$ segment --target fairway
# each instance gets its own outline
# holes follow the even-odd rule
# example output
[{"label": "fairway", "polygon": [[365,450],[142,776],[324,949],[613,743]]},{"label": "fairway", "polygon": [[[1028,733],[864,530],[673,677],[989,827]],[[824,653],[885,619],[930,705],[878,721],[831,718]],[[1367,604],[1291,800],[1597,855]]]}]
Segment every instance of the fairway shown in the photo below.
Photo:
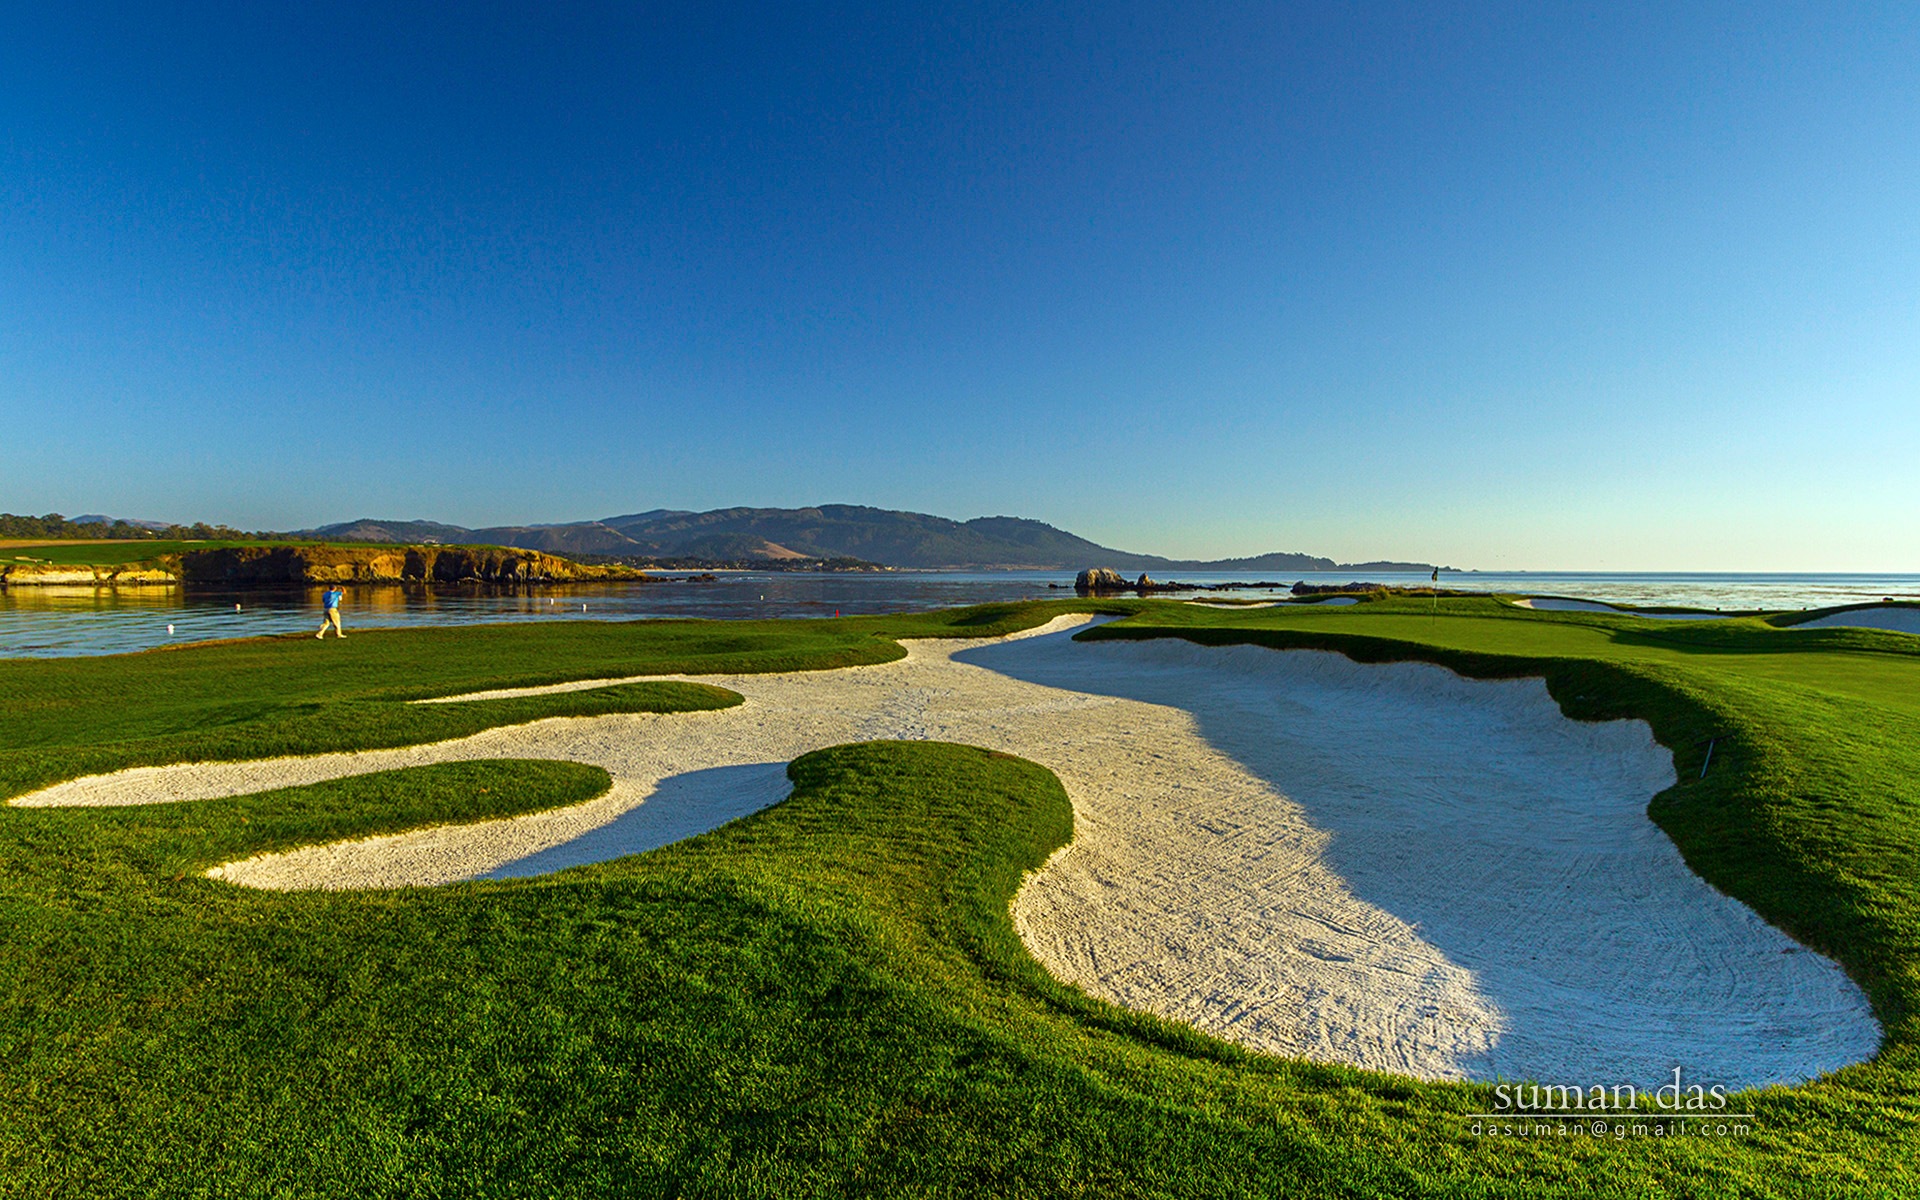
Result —
[{"label": "fairway", "polygon": [[[193,1180],[219,1174],[242,1193],[339,1194],[1030,1192],[1037,1194],[1845,1194],[1910,1184],[1917,1074],[1911,1014],[1920,977],[1920,796],[1920,639],[1872,630],[1779,630],[1757,619],[1668,622],[1453,599],[1231,610],[1150,601],[1055,603],[818,622],[583,624],[364,634],[316,659],[308,638],[244,642],[112,659],[0,663],[0,785],[13,797],[88,774],[187,762],[391,749],[348,769],[263,793],[245,769],[188,802],[0,811],[0,911],[9,962],[0,1177],[19,1194],[194,1194]],[[771,702],[758,681],[905,670],[923,637],[953,638],[962,669],[1087,698],[1100,691],[1076,663],[1120,654],[1131,691],[1104,702],[1177,710],[1187,664],[1260,673],[1274,649],[1332,649],[1356,678],[1468,676],[1444,687],[1537,689],[1596,734],[1644,721],[1662,772],[1637,799],[1697,876],[1843,967],[1869,1000],[1886,1038],[1871,1059],[1797,1086],[1740,1093],[1741,1136],[1490,1139],[1469,1129],[1494,1089],[1252,1052],[1194,1031],[1205,1019],[1056,979],[1023,946],[1008,908],[1020,897],[1022,930],[1092,815],[1077,759],[1004,733],[1008,718],[967,717],[965,697],[833,734],[839,741],[738,792],[781,802],[697,837],[631,857],[524,858],[526,877],[397,890],[265,892],[205,878],[224,863],[293,858],[344,840],[533,818],[605,804],[621,771],[488,749],[513,728],[665,728],[675,722],[740,721]],[[1090,608],[1125,618],[1066,640],[979,642]],[[1342,878],[1386,904],[1395,877],[1337,857]],[[463,761],[405,760],[452,737],[472,743]],[[530,688],[542,692],[423,706],[427,697]],[[1594,920],[1604,932],[1632,925],[1632,896]],[[1229,759],[1260,764],[1257,721]],[[1071,744],[1064,708],[1031,718]],[[1341,828],[1333,812],[1308,804],[1303,828]],[[1150,755],[1158,743],[1143,732],[1109,750]],[[552,684],[612,678],[618,686],[556,692]],[[1356,703],[1336,688],[1328,719]]]}]

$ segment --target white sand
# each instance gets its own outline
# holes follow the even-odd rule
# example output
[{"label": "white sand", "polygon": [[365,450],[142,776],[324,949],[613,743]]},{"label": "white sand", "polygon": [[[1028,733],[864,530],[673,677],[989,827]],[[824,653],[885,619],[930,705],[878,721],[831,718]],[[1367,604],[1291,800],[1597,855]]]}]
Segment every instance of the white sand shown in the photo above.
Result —
[{"label": "white sand", "polygon": [[1581,600],[1545,597],[1527,597],[1513,602],[1516,607],[1545,611],[1559,611],[1592,612],[1610,614],[1620,614],[1622,610],[1608,604]]},{"label": "white sand", "polygon": [[1716,613],[1672,612],[1649,612],[1624,609],[1604,603],[1576,599],[1545,597],[1531,597],[1517,600],[1513,602],[1516,607],[1545,611],[1588,612],[1671,620],[1701,620],[1722,619],[1724,614]]},{"label": "white sand", "polygon": [[1232,610],[1255,609],[1285,606],[1296,608],[1331,607],[1358,604],[1358,598],[1351,596],[1339,596],[1317,601],[1301,600],[1275,600],[1244,602],[1228,602],[1191,599],[1184,603],[1206,607]]},{"label": "white sand", "polygon": [[1787,626],[1791,630],[1833,627],[1848,627],[1867,628],[1914,634],[1920,634],[1920,607],[1897,605],[1878,605],[1870,607],[1839,612]]},{"label": "white sand", "polygon": [[1539,680],[1473,682],[1421,663],[1366,667],[1330,653],[1199,647],[1182,641],[1072,643],[1069,617],[1032,636],[1001,641],[916,641],[901,662],[829,672],[707,677],[748,697],[746,705],[714,713],[551,719],[409,750],[143,769],[66,782],[16,804],[129,804],[229,795],[390,767],[485,757],[563,758],[604,765],[616,780],[606,797],[562,810],[265,855],[215,869],[218,877],[265,888],[378,887],[536,874],[655,847],[724,822],[785,796],[784,763],[810,748],[873,738],[939,738],[1002,749],[1038,761],[1059,775],[1075,805],[1075,839],[1028,879],[1012,906],[1015,925],[1040,962],[1095,995],[1167,1016],[1258,1049],[1433,1078],[1546,1077],[1558,1082],[1659,1084],[1680,1064],[1688,1079],[1734,1087],[1800,1080],[1872,1055],[1880,1037],[1864,997],[1833,963],[1804,949],[1695,877],[1644,813],[1647,796],[1673,781],[1670,759],[1640,722],[1576,723],[1563,718]]}]

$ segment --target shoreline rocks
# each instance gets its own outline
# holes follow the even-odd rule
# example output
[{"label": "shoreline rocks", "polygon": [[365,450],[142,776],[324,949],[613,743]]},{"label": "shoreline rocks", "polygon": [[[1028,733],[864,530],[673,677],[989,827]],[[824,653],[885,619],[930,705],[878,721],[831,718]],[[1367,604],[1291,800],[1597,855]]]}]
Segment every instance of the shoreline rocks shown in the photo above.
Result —
[{"label": "shoreline rocks", "polygon": [[488,547],[388,546],[342,547],[324,546],[235,547],[191,552],[181,557],[182,582],[236,587],[314,583],[457,583],[518,584],[616,580],[634,582],[646,580],[644,573],[626,566],[581,564],[539,551]]},{"label": "shoreline rocks", "polygon": [[[1130,581],[1113,569],[1101,567],[1082,570],[1075,579],[1074,590],[1081,595],[1098,595],[1131,592],[1142,594],[1165,592],[1214,590],[1208,585],[1187,584],[1174,581],[1157,582],[1143,571],[1135,581]],[[1214,585],[1221,587],[1246,586],[1245,585]]]},{"label": "shoreline rocks", "polygon": [[153,585],[171,585],[179,582],[178,578],[163,567],[147,562],[115,565],[67,565],[16,562],[0,564],[0,586],[74,586],[107,587]]},{"label": "shoreline rocks", "polygon": [[1077,575],[1074,587],[1076,592],[1083,595],[1129,590],[1130,585],[1118,572],[1108,568],[1085,568]]},{"label": "shoreline rocks", "polygon": [[282,544],[196,550],[129,564],[77,565],[18,561],[0,564],[0,586],[71,586],[96,587],[197,585],[238,588],[332,584],[478,584],[510,586],[583,582],[646,582],[651,578],[636,568],[613,564],[583,564],[543,552],[499,547],[455,547],[370,544],[362,546]]},{"label": "shoreline rocks", "polygon": [[[1355,596],[1374,594],[1415,595],[1464,595],[1471,594],[1426,588],[1410,588],[1369,581],[1357,581],[1341,584],[1314,584],[1299,580],[1291,585],[1275,581],[1202,583],[1185,583],[1173,580],[1156,581],[1144,572],[1131,582],[1112,568],[1097,567],[1080,570],[1073,586],[1078,595],[1110,595],[1124,593],[1143,595],[1177,592],[1228,592],[1240,590],[1289,591],[1296,597]],[[1058,584],[1049,584],[1055,589],[1063,586]]]}]

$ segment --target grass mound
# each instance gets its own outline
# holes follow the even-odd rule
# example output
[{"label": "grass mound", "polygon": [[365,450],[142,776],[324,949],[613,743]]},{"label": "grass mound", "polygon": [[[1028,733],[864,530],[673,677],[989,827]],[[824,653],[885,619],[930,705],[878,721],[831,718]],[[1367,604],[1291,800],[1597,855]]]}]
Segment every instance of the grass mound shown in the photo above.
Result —
[{"label": "grass mound", "polygon": [[742,701],[736,692],[701,684],[661,680],[539,696],[429,705],[357,696],[329,701],[313,698],[241,698],[191,705],[175,696],[118,724],[125,737],[99,742],[87,741],[86,701],[70,705],[84,714],[77,719],[25,723],[27,736],[0,754],[0,797],[14,796],[62,779],[136,766],[185,761],[231,760],[408,746],[467,736],[489,728],[553,717],[596,716],[620,712],[686,712],[730,707]]}]

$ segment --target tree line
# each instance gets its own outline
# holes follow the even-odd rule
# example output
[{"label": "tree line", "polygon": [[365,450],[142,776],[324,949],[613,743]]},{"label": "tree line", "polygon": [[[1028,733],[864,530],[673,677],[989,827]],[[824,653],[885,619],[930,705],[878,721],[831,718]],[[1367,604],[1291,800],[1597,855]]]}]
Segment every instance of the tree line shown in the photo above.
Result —
[{"label": "tree line", "polygon": [[78,523],[57,513],[35,516],[0,513],[0,538],[11,539],[44,538],[50,540],[70,539],[237,540],[252,539],[271,535],[242,531],[223,525],[210,525],[203,522],[154,528],[124,521]]}]

